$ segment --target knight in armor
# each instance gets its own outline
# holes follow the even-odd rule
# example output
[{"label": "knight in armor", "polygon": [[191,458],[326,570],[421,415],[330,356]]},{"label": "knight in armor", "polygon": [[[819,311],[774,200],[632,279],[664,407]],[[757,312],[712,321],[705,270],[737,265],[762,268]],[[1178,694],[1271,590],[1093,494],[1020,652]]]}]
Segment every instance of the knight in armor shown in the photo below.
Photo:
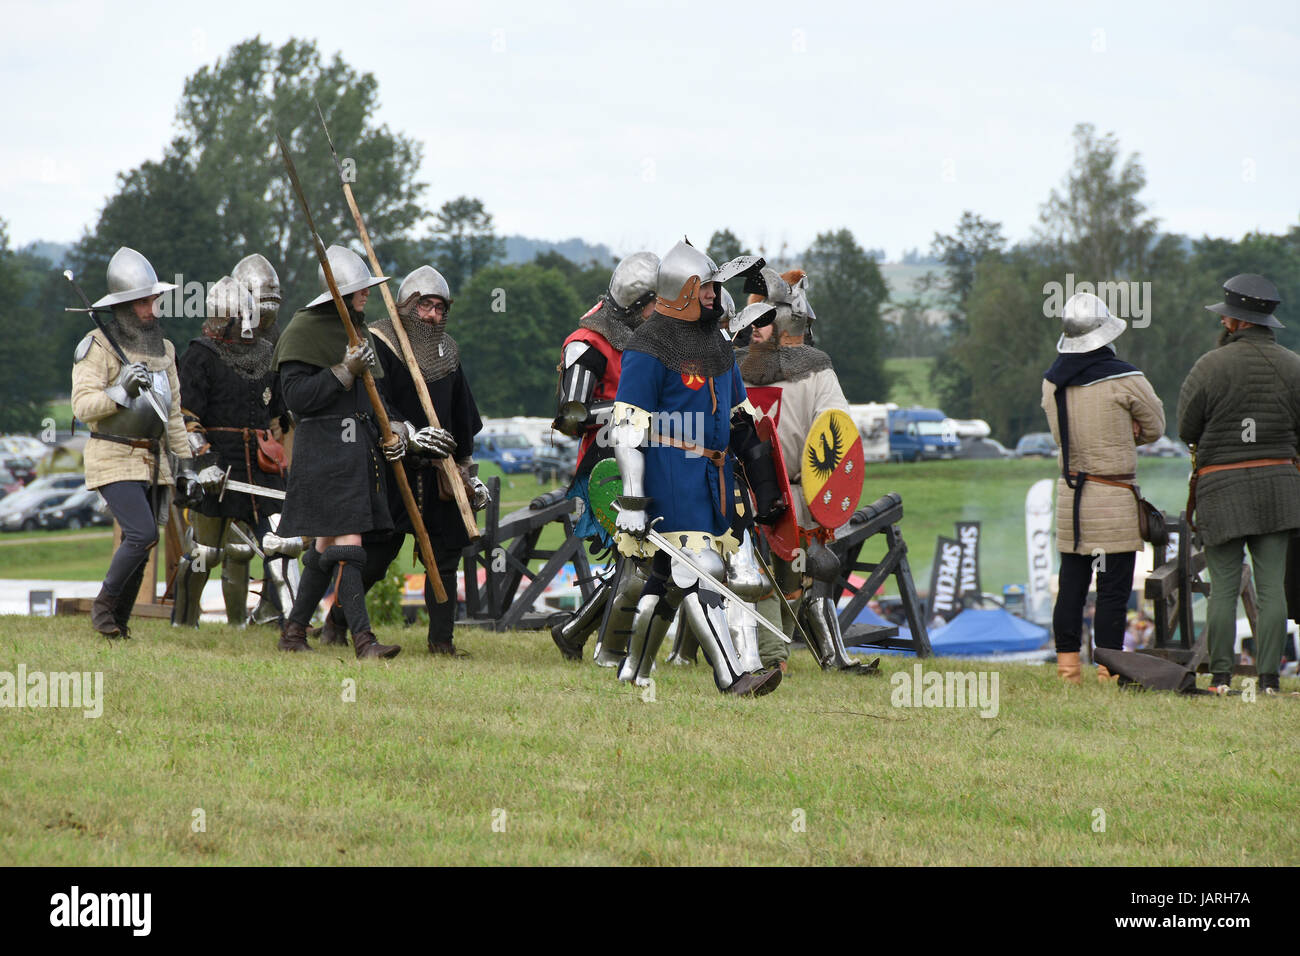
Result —
[{"label": "knight in armor", "polygon": [[[174,345],[164,338],[155,305],[160,294],[176,287],[159,281],[151,263],[137,251],[123,246],[112,257],[107,268],[107,292],[92,308],[111,308],[112,314],[100,328],[85,336],[76,348],[72,379],[72,414],[92,429],[84,454],[86,485],[99,491],[122,530],[122,541],[112,558],[101,589],[92,606],[92,627],[108,638],[130,637],[129,620],[143,579],[149,555],[170,512],[170,488],[179,482],[187,495],[198,482],[182,416]],[[167,452],[181,460],[174,479]],[[128,361],[120,361],[116,348],[120,348]]]},{"label": "knight in armor", "polygon": [[[212,466],[241,482],[283,491],[282,461],[278,461],[270,428],[287,416],[280,393],[278,376],[271,369],[273,346],[259,331],[260,307],[253,293],[230,275],[213,284],[207,298],[207,316],[200,336],[193,339],[180,360],[183,414],[199,467]],[[192,543],[177,569],[172,624],[198,626],[201,594],[212,569],[220,564],[222,589],[228,622],[241,627],[248,622],[249,569],[255,541],[273,530],[273,518],[281,509],[277,499],[232,491],[219,495],[209,492],[190,512]],[[273,604],[272,621],[282,616],[287,585],[282,557],[264,559],[263,603]]]},{"label": "knight in armor", "polygon": [[[625,349],[610,433],[623,484],[617,520],[620,552],[652,557],[651,572],[638,600],[627,652],[618,679],[646,684],[661,643],[680,606],[696,634],[721,692],[741,695],[764,695],[780,684],[780,669],[763,669],[756,642],[734,641],[716,582],[726,576],[723,555],[738,546],[731,530],[735,482],[729,449],[746,474],[756,501],[758,521],[777,521],[785,506],[777,485],[769,449],[759,440],[730,342],[721,333],[720,283],[738,275],[751,275],[764,265],[761,257],[740,257],[718,268],[708,255],[681,241],[661,260],[656,279],[655,313],[634,332]],[[645,535],[651,526],[684,551],[707,576],[652,544]]]},{"label": "knight in armor", "polygon": [[315,537],[314,546],[305,552],[299,587],[279,640],[279,650],[308,652],[307,625],[334,577],[338,576],[337,594],[358,658],[395,657],[401,647],[380,644],[373,634],[366,608],[363,575],[366,559],[362,535],[394,528],[387,497],[384,457],[399,459],[405,452],[405,429],[395,422],[393,444],[380,448],[380,432],[361,378],[367,367],[377,379],[383,374],[364,323],[364,309],[370,289],[388,278],[372,276],[364,261],[352,251],[337,245],[326,250],[331,269],[353,325],[363,340],[351,347],[322,270],[319,275],[324,292],[295,314],[276,344],[271,367],[278,372],[285,405],[297,418],[295,452],[279,527],[280,536]]},{"label": "knight in armor", "polygon": [[[553,427],[569,437],[580,438],[578,464],[567,494],[584,502],[574,534],[589,540],[594,554],[610,549],[614,541],[595,519],[587,488],[594,465],[613,456],[609,440],[597,440],[608,433],[608,419],[618,388],[623,351],[635,330],[653,312],[659,257],[652,252],[637,252],[621,260],[613,271],[607,291],[579,321],[578,328],[565,339],[562,347],[558,407]],[[623,557],[616,572],[601,580],[593,594],[566,620],[551,626],[552,639],[567,660],[580,660],[588,637],[606,620],[595,659],[600,666],[618,667],[625,654],[637,597],[645,582],[644,562]],[[612,595],[615,606],[606,610]]]},{"label": "knight in armor", "polygon": [[[437,569],[426,569],[424,599],[429,621],[427,642],[429,653],[455,656],[460,653],[453,642],[457,606],[456,568],[470,537],[440,462],[452,456],[473,508],[478,511],[488,503],[488,488],[477,476],[477,466],[472,457],[474,438],[483,426],[454,340],[445,330],[453,300],[445,277],[427,264],[410,273],[399,286],[396,311],[415,358],[440,427],[431,426],[391,318],[380,319],[369,327],[382,376],[377,385],[394,416],[401,420],[393,429],[403,426],[408,443],[406,457],[390,467],[404,467],[436,557]],[[413,528],[400,498],[390,497],[391,531],[379,531],[366,536],[367,567],[363,578],[367,590],[383,578]],[[342,628],[339,611],[332,609],[322,630],[322,643],[337,641]],[[437,572],[449,600],[437,603],[430,576]]]},{"label": "knight in armor", "polygon": [[[755,328],[749,345],[738,365],[752,400],[773,418],[792,489],[800,484],[805,440],[817,416],[828,409],[850,410],[828,354],[805,343],[816,317],[808,298],[808,279],[800,268],[781,273],[765,267],[761,274],[765,295],[751,294],[750,303],[764,301],[776,307],[776,318],[768,325]],[[811,640],[808,648],[822,668],[867,673],[870,669],[847,653],[839,627],[833,592],[840,569],[839,560],[826,545],[827,533],[813,518],[802,494],[794,493],[794,509],[806,560],[802,571],[776,554],[772,554],[773,588],[780,588]],[[795,624],[774,589],[760,601],[759,608],[766,618],[793,635]],[[783,664],[789,655],[787,645],[763,631],[758,637],[764,664]]]}]

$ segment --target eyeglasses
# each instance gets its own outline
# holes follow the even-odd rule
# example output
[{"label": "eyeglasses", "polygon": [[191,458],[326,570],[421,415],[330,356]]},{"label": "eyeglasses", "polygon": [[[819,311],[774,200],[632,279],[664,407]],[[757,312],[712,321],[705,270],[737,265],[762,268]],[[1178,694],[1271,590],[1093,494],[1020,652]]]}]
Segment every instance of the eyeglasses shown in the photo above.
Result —
[{"label": "eyeglasses", "polygon": [[417,306],[420,311],[427,312],[433,312],[437,314],[443,315],[447,314],[448,308],[445,302],[433,297],[424,297],[417,302]]}]

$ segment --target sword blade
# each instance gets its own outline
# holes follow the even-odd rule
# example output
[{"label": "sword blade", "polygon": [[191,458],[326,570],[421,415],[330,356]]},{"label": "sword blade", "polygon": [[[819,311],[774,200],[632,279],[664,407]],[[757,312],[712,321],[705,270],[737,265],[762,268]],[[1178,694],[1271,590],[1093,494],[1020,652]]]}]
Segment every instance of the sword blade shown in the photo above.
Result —
[{"label": "sword blade", "polygon": [[264,560],[266,556],[263,551],[253,539],[245,532],[242,529],[237,521],[231,521],[229,528],[233,533],[252,549],[255,555]]},{"label": "sword blade", "polygon": [[754,609],[724,584],[720,582],[700,565],[684,550],[671,543],[663,534],[652,528],[647,528],[647,538],[673,557],[681,561],[715,588],[754,621],[782,639],[786,643],[791,643],[791,639]]},{"label": "sword blade", "polygon": [[227,479],[223,485],[223,490],[239,492],[282,500],[286,499],[286,492],[248,483]]}]

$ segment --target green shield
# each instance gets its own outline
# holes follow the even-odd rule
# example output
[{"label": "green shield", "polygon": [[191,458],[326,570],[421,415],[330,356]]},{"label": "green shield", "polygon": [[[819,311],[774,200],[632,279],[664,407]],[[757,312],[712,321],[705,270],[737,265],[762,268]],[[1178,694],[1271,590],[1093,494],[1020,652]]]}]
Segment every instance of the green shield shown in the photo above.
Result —
[{"label": "green shield", "polygon": [[615,500],[623,493],[621,477],[616,461],[612,458],[600,461],[594,467],[590,475],[588,487],[588,500],[596,521],[612,536],[616,531],[615,523],[617,512],[614,506]]}]

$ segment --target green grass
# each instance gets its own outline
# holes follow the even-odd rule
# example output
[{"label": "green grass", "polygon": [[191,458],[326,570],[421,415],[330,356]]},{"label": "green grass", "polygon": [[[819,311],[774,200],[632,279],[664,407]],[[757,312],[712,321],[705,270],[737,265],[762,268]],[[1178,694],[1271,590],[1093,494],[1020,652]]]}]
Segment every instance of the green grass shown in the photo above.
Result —
[{"label": "green grass", "polygon": [[903,407],[918,406],[939,408],[937,397],[931,388],[930,373],[934,363],[933,357],[894,357],[885,359],[885,370],[890,383],[889,400]]},{"label": "green grass", "polygon": [[[356,662],[349,653],[279,654],[271,631],[208,626],[189,632],[142,620],[131,642],[109,642],[91,636],[86,618],[0,618],[0,671],[98,671],[104,674],[104,715],[92,720],[69,708],[0,711],[0,865],[379,864],[844,864],[1295,865],[1300,859],[1294,800],[1300,771],[1288,748],[1300,701],[1180,698],[1096,686],[1062,687],[1048,667],[999,665],[1000,714],[986,721],[973,710],[893,709],[888,674],[912,663],[887,661],[883,678],[823,675],[801,651],[777,693],[757,701],[720,696],[702,669],[661,668],[652,703],[594,666],[563,663],[546,635],[458,631],[458,642],[475,656],[457,661],[420,654],[421,633],[385,633],[409,646],[394,662]],[[926,669],[974,669],[990,665],[931,661]],[[1092,830],[1097,808],[1105,812],[1105,833]],[[347,680],[355,681],[355,703],[342,700]],[[195,810],[203,810],[205,831],[194,832]]]}]

